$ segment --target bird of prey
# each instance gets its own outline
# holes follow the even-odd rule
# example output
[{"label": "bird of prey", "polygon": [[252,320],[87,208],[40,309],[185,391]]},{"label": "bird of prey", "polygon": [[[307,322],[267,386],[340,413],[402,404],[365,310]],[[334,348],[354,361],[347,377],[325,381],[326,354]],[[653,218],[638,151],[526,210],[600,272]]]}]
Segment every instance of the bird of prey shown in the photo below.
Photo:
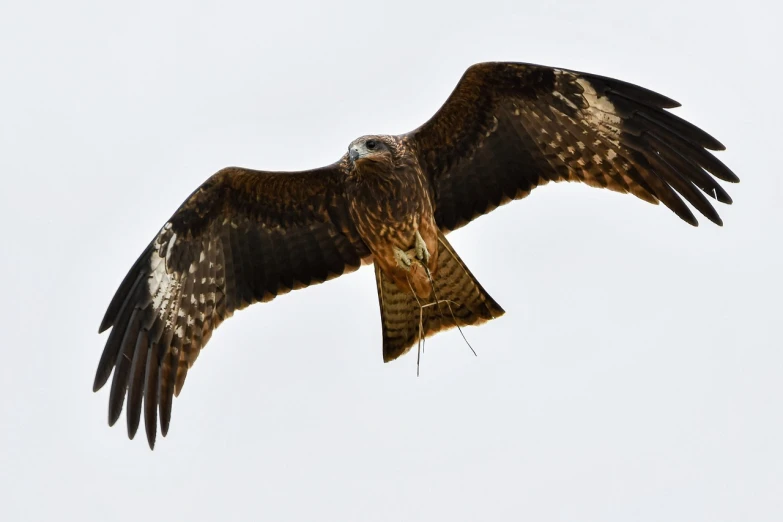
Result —
[{"label": "bird of prey", "polygon": [[446,234],[550,181],[569,181],[631,194],[649,203],[662,203],[694,227],[698,222],[685,200],[708,219],[721,226],[722,221],[706,196],[726,204],[732,200],[716,179],[737,183],[735,174],[707,150],[724,150],[720,141],[666,110],[680,105],[669,98],[633,84],[588,73],[524,63],[481,63],[469,67],[443,106],[424,125],[404,135],[367,135],[354,140],[336,164],[302,172],[270,172],[231,167],[218,171],[192,193],[161,228],[130,269],[109,304],[99,332],[112,328],[97,368],[93,390],[101,389],[113,372],[109,401],[109,425],[116,423],[125,402],[129,438],[134,438],[143,412],[149,447],[154,448],[158,419],[164,437],[169,429],[173,398],[181,392],[187,374],[216,327],[236,311],[296,289],[330,280],[372,262],[374,266],[380,310],[383,361],[395,360],[424,337],[452,327],[479,324],[505,313],[469,271],[446,238]]}]

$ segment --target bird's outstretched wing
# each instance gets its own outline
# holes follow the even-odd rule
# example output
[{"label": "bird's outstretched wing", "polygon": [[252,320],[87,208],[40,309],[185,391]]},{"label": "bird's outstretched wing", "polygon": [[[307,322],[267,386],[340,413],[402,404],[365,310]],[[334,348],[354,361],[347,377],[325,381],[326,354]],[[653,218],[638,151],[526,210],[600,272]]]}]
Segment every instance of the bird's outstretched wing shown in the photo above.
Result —
[{"label": "bird's outstretched wing", "polygon": [[99,330],[112,328],[96,372],[94,390],[101,389],[114,369],[109,402],[109,425],[117,422],[127,393],[128,436],[133,438],[139,425],[143,399],[146,433],[151,448],[155,443],[158,411],[163,436],[169,428],[173,395],[179,394],[188,371],[215,328],[233,312],[257,301],[268,301],[291,290],[317,284],[358,268],[371,255],[353,227],[341,186],[344,161],[324,168],[297,173],[272,173],[230,167],[213,175],[182,204],[137,260],[114,295]]},{"label": "bird's outstretched wing", "polygon": [[690,225],[697,225],[697,220],[682,198],[713,222],[723,224],[704,194],[726,204],[732,200],[714,178],[736,183],[739,179],[707,150],[724,150],[723,146],[707,133],[665,110],[679,106],[677,102],[646,89],[621,81],[585,73],[522,63],[481,63],[469,68],[441,109],[426,123],[408,135],[430,180],[435,193],[437,224],[446,231],[453,230],[509,201],[527,196],[534,187],[553,181],[577,181],[596,187],[631,193],[650,203],[662,202]]}]

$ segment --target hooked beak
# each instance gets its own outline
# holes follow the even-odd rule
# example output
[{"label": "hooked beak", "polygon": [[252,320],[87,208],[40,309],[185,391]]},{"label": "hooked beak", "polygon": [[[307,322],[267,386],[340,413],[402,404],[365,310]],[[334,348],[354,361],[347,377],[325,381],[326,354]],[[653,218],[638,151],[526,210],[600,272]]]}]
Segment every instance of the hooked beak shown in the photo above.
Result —
[{"label": "hooked beak", "polygon": [[361,155],[356,147],[351,147],[349,150],[349,157],[351,161],[355,161],[361,157]]}]

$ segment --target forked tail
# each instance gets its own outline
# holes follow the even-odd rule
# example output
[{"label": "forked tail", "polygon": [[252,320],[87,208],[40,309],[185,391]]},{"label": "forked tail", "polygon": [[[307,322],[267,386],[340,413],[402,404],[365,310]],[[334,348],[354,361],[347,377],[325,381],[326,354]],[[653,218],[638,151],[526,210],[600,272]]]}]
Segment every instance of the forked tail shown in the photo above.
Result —
[{"label": "forked tail", "polygon": [[393,360],[404,354],[422,338],[428,337],[437,332],[458,326],[475,325],[502,316],[505,312],[483,288],[470,272],[448,242],[443,234],[439,232],[438,243],[438,270],[433,278],[434,290],[426,302],[409,292],[403,291],[375,265],[375,273],[381,314],[383,341],[383,355],[384,363]]}]

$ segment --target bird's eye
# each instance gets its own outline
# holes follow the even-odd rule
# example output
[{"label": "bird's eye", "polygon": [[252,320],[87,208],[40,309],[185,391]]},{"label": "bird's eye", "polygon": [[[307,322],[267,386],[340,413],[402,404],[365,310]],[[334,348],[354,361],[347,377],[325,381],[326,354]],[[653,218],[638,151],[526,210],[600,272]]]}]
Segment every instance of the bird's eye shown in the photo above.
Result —
[{"label": "bird's eye", "polygon": [[374,140],[367,140],[365,144],[367,149],[369,149],[371,150],[376,148],[376,141]]}]

